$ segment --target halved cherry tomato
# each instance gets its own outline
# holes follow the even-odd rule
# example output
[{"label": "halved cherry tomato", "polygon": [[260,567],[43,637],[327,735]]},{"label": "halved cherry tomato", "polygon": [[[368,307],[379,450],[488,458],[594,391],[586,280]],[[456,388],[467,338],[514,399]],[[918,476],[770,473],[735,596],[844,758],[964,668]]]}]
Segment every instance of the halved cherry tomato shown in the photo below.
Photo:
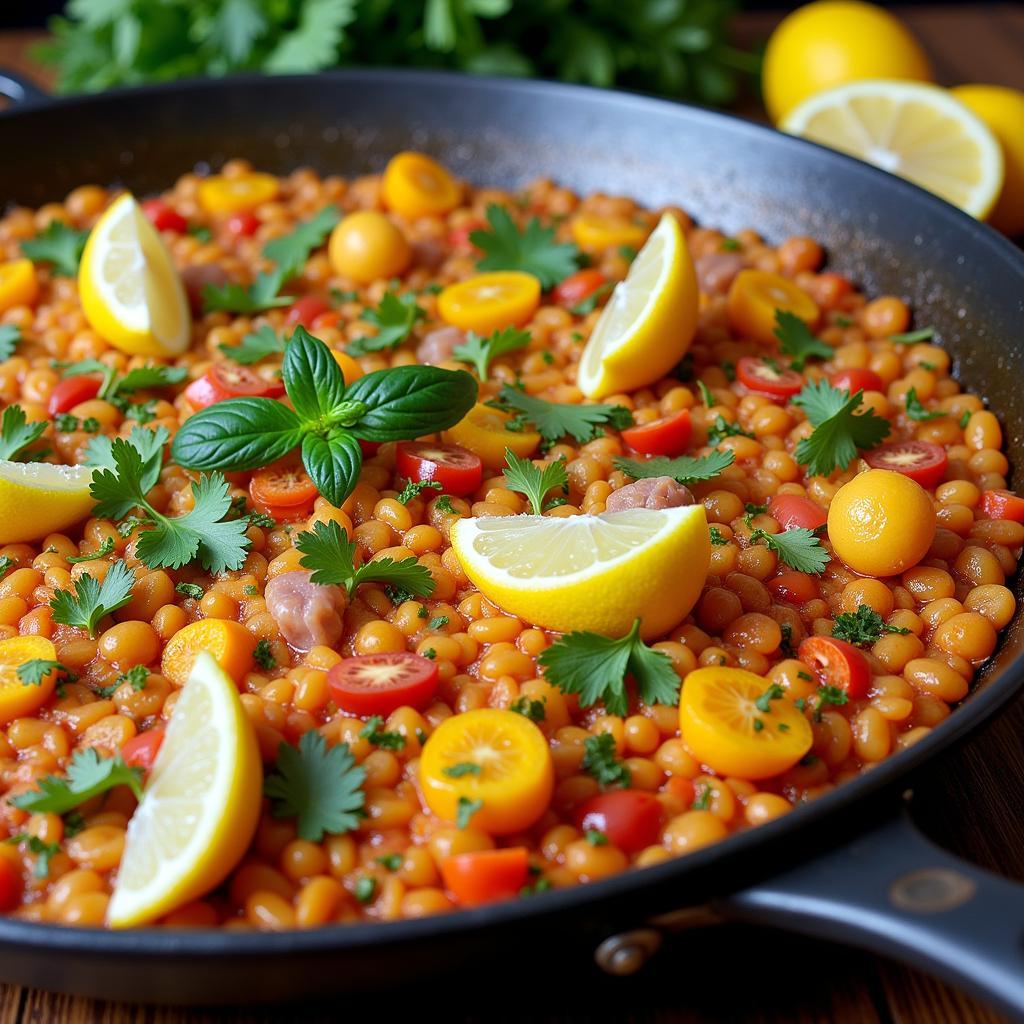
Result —
[{"label": "halved cherry tomato", "polygon": [[286,324],[293,326],[300,324],[308,330],[316,318],[323,313],[330,311],[331,307],[323,298],[313,295],[306,295],[299,299],[288,308],[285,318]]},{"label": "halved cherry tomato", "polygon": [[470,907],[511,898],[517,895],[527,883],[529,867],[527,850],[524,846],[490,850],[480,850],[449,856],[442,861],[441,872],[445,886],[453,894],[460,906]]},{"label": "halved cherry tomato", "polygon": [[250,212],[241,212],[233,215],[228,219],[227,224],[228,230],[233,234],[240,237],[250,237],[255,234],[261,224],[260,219]]},{"label": "halved cherry tomato", "polygon": [[12,860],[5,857],[0,859],[0,912],[7,912],[14,909],[20,902],[23,885],[21,875]]},{"label": "halved cherry tomato", "polygon": [[866,391],[883,391],[884,387],[882,379],[875,371],[864,368],[848,368],[829,374],[829,382],[833,387],[848,391],[852,395],[861,390]]},{"label": "halved cherry tomato", "polygon": [[270,380],[246,367],[227,362],[219,362],[211,365],[204,375],[191,383],[185,390],[185,396],[194,408],[201,409],[223,400],[234,397],[277,397],[285,393],[284,384],[279,380]]},{"label": "halved cherry tomato", "polygon": [[366,458],[371,458],[376,455],[382,443],[378,442],[369,441],[362,439],[358,439],[362,454]]},{"label": "halved cherry tomato", "polygon": [[778,599],[791,604],[803,604],[814,599],[819,596],[818,588],[814,581],[808,574],[794,571],[785,571],[772,578],[767,585],[771,593]]},{"label": "halved cherry tomato", "polygon": [[440,483],[446,493],[457,496],[463,496],[473,492],[481,485],[483,473],[483,463],[478,455],[464,448],[453,445],[432,444],[421,442],[400,442],[396,448],[396,468],[398,476],[414,481],[434,481]]},{"label": "halved cherry tomato", "polygon": [[48,410],[50,417],[65,413],[78,404],[96,397],[102,384],[100,377],[83,375],[65,378],[58,382],[54,387],[48,402]]},{"label": "halved cherry tomato", "polygon": [[773,496],[769,502],[769,513],[784,530],[799,528],[815,530],[827,523],[827,511],[809,499],[798,495],[782,494]]},{"label": "halved cherry tomato", "polygon": [[947,453],[942,446],[928,442],[915,440],[909,440],[884,444],[865,453],[863,457],[866,463],[873,468],[898,472],[910,478],[925,488],[932,488],[942,480],[948,464]]},{"label": "halved cherry tomato", "polygon": [[165,730],[161,728],[155,728],[144,731],[126,742],[121,748],[121,755],[124,761],[130,766],[140,767],[148,771],[154,762],[165,737]]},{"label": "halved cherry tomato", "polygon": [[617,789],[598,795],[586,801],[576,809],[575,816],[578,827],[583,831],[596,830],[606,835],[611,843],[627,853],[633,853],[656,843],[661,829],[662,812],[660,803],[654,794],[646,791],[630,789]]},{"label": "halved cherry tomato", "polygon": [[410,652],[393,652],[346,657],[330,669],[327,679],[328,687],[334,701],[344,710],[360,716],[387,715],[403,705],[422,709],[433,697],[438,685],[438,668],[434,661]]},{"label": "halved cherry tomato", "polygon": [[749,389],[774,398],[784,398],[797,394],[803,386],[804,381],[801,375],[793,369],[782,366],[773,360],[747,356],[740,359],[736,368],[738,379]]},{"label": "halved cherry tomato", "polygon": [[992,519],[999,519],[1017,522],[1024,522],[1024,499],[1008,490],[998,489],[1000,490],[988,490],[983,492],[980,504],[980,509],[984,515]]},{"label": "halved cherry tomato", "polygon": [[188,226],[186,219],[162,200],[154,198],[141,203],[143,211],[155,228],[159,231],[169,230],[178,233],[186,233]]},{"label": "halved cherry tomato", "polygon": [[252,500],[259,505],[292,509],[301,506],[311,505],[319,493],[316,487],[304,469],[294,462],[286,461],[268,466],[256,471],[252,476],[249,489]]},{"label": "halved cherry tomato", "polygon": [[691,413],[687,408],[676,413],[643,425],[625,429],[621,433],[622,439],[636,452],[657,455],[677,455],[686,449],[692,433]]},{"label": "halved cherry tomato", "polygon": [[871,677],[871,669],[865,656],[857,647],[842,640],[825,636],[813,636],[802,641],[798,649],[798,658],[811,667],[821,685],[832,686],[844,690],[851,699],[860,699],[868,694]]},{"label": "halved cherry tomato", "polygon": [[559,304],[570,307],[575,305],[587,298],[607,283],[607,278],[598,270],[591,268],[587,268],[573,273],[558,284],[552,291],[552,298]]}]

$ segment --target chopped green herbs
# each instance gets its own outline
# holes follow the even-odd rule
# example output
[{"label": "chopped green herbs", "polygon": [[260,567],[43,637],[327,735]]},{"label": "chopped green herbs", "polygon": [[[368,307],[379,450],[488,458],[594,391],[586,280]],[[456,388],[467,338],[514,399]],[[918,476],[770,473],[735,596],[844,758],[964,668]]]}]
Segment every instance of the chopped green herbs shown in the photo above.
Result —
[{"label": "chopped green herbs", "polygon": [[277,663],[276,659],[271,648],[270,641],[265,638],[259,638],[253,651],[253,659],[263,670],[270,670],[276,667]]},{"label": "chopped green herbs", "polygon": [[398,501],[405,504],[425,491],[430,489],[440,491],[442,488],[442,484],[436,481],[414,481],[410,479],[405,484],[397,496]]},{"label": "chopped green herbs", "polygon": [[584,742],[584,756],[581,763],[582,770],[594,777],[602,788],[614,786],[628,788],[631,781],[630,769],[618,759],[614,736],[609,733],[602,733],[598,735],[586,738]]},{"label": "chopped green herbs", "polygon": [[456,824],[459,829],[464,829],[468,827],[471,821],[473,815],[477,813],[483,806],[483,801],[479,799],[471,799],[460,795],[457,805]]},{"label": "chopped green herbs", "polygon": [[482,770],[480,765],[472,762],[461,762],[442,768],[442,774],[450,778],[460,778],[469,775],[479,776]]},{"label": "chopped green herbs", "polygon": [[916,388],[911,387],[905,395],[905,411],[908,418],[918,422],[927,421],[943,417],[947,415],[944,411],[931,411],[927,410],[918,397],[916,392]]},{"label": "chopped green herbs", "polygon": [[883,618],[868,605],[861,604],[855,613],[842,613],[836,616],[831,636],[859,646],[870,646],[879,640],[883,634],[909,634],[910,630],[904,627],[892,626],[886,623]]},{"label": "chopped green herbs", "polygon": [[888,340],[898,344],[914,344],[931,340],[935,334],[935,328],[931,327],[927,327],[907,332],[890,335]]},{"label": "chopped green herbs", "polygon": [[406,737],[401,733],[384,730],[385,720],[381,715],[374,715],[369,718],[364,726],[360,731],[359,736],[382,749],[398,751],[404,749],[406,742]]}]

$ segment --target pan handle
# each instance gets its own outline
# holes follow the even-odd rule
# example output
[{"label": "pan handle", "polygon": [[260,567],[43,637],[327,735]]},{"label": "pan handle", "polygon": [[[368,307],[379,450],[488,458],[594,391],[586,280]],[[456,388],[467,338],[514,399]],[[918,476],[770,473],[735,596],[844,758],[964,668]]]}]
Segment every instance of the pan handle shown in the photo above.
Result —
[{"label": "pan handle", "polygon": [[789,871],[725,899],[719,907],[728,918],[780,927],[885,953],[948,979],[1008,1012],[1013,1019],[1024,1019],[1024,885],[985,871],[937,847],[915,827],[905,805],[895,816],[845,846],[825,853]]},{"label": "pan handle", "polygon": [[33,105],[50,98],[47,92],[25,76],[9,68],[0,66],[0,96],[6,97],[10,102],[12,106],[22,106]]}]

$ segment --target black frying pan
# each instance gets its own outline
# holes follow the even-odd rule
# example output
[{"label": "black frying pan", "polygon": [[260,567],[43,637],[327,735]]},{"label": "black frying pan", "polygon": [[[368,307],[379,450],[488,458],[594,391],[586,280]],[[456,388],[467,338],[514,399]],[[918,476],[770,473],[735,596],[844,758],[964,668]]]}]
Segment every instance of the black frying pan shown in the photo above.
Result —
[{"label": "black frying pan", "polygon": [[[241,156],[272,172],[303,165],[347,175],[379,170],[394,152],[411,147],[437,154],[455,172],[478,183],[512,186],[546,174],[577,190],[631,194],[646,204],[678,203],[702,220],[731,232],[750,225],[771,239],[807,233],[828,245],[831,264],[873,292],[901,294],[939,334],[965,384],[985,395],[1004,423],[1010,460],[1019,466],[1024,453],[1024,256],[997,234],[923,191],[848,158],[732,118],[651,99],[562,85],[389,71],[348,71],[301,78],[244,78],[176,84],[51,102],[15,78],[0,78],[0,90],[20,103],[0,115],[0,198],[32,205],[59,198],[81,182],[122,183],[140,194],[165,188],[183,171]],[[611,973],[631,973],[656,948],[662,930],[714,915],[774,924],[887,952],[954,980],[1013,1013],[1024,1015],[1024,888],[960,862],[927,842],[911,826],[899,796],[927,765],[1004,706],[1024,685],[1024,627],[1019,613],[971,697],[923,741],[794,813],[683,858],[588,885],[440,918],[276,934],[146,930],[123,933],[53,927],[0,918],[0,977],[7,981],[103,998],[196,1003],[281,999],[374,987],[509,949],[529,949],[531,958],[590,942],[600,965]]]}]

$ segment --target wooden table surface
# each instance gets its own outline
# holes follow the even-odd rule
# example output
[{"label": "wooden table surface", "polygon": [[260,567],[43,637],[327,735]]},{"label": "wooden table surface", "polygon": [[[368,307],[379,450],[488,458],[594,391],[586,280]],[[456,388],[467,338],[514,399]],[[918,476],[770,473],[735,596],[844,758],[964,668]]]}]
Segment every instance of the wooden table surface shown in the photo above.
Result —
[{"label": "wooden table surface", "polygon": [[[542,1020],[537,1008],[544,1006],[551,1024],[617,1020],[648,1024],[985,1024],[998,1024],[1005,1019],[971,998],[920,973],[848,947],[758,929],[731,926],[672,938],[638,977],[611,979],[581,971],[567,980],[556,965],[534,964],[528,957],[494,965],[493,975],[475,983],[454,971],[451,979],[438,979],[431,992],[441,993],[449,1021]],[[915,796],[915,813],[921,827],[937,842],[987,868],[1024,881],[1024,700],[1019,700],[970,743],[942,759]],[[396,1017],[406,1008],[423,1013],[422,995],[401,990],[326,1004],[253,1009],[195,1011],[101,1003],[0,985],[0,1024],[262,1024],[281,1020],[317,1024],[348,1016]],[[942,82],[986,81],[1024,88],[1024,5],[974,3],[942,8],[910,8],[901,12],[929,51]],[[0,33],[0,64],[41,77],[24,52],[32,33]],[[736,34],[748,42],[765,37],[779,16],[761,12],[742,16]],[[524,991],[521,1005],[508,993]]]}]

